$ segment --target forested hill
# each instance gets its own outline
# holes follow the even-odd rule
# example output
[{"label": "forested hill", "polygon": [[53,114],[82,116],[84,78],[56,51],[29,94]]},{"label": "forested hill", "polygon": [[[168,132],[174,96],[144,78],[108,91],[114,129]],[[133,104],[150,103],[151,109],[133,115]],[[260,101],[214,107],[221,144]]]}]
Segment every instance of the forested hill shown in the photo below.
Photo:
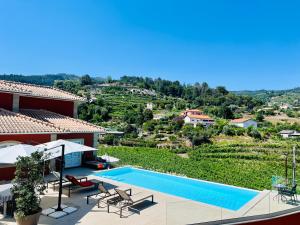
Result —
[{"label": "forested hill", "polygon": [[300,87],[298,87],[296,88],[284,90],[253,90],[255,91],[249,90],[237,91],[233,91],[233,93],[240,95],[257,96],[268,95],[272,96],[276,96],[285,94],[290,93],[300,93]]},{"label": "forested hill", "polygon": [[246,96],[250,96],[260,100],[264,102],[282,103],[286,103],[293,104],[294,101],[299,102],[300,100],[300,86],[296,88],[284,90],[263,90],[251,91],[247,90],[243,91],[237,91],[233,92],[234,94]]},{"label": "forested hill", "polygon": [[21,75],[11,74],[7,75],[7,74],[0,75],[0,80],[5,80],[14,81],[18,82],[35,84],[40,85],[53,86],[56,79],[57,80],[75,80],[81,78],[77,76],[70,74],[61,73],[60,74],[56,74],[36,75]]},{"label": "forested hill", "polygon": [[[165,96],[169,96],[177,98],[181,98],[192,103],[192,107],[211,106],[246,106],[246,108],[250,110],[263,103],[248,96],[239,96],[230,92],[223,86],[219,86],[215,88],[210,87],[206,82],[189,85],[183,84],[178,81],[172,81],[159,78],[155,79],[147,77],[124,76],[117,80],[113,80],[110,76],[105,79],[98,77],[90,77],[89,75],[79,76],[67,74],[48,74],[46,75],[33,75],[29,76],[17,75],[0,75],[0,79],[2,79],[34,84],[54,86],[61,89],[77,94],[83,89],[88,90],[84,87],[90,87],[94,86],[98,88],[97,84],[102,83],[106,83],[105,86],[110,87],[114,87],[121,86],[125,84],[136,88],[153,90],[162,97]],[[211,110],[215,110],[212,107]]]}]

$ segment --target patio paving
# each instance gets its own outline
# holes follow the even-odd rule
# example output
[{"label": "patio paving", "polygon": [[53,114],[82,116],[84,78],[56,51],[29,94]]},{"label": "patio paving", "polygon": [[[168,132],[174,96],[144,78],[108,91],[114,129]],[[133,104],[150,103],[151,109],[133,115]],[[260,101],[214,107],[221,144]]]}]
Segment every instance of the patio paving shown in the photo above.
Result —
[{"label": "patio paving", "polygon": [[[107,208],[98,208],[95,198],[91,198],[89,206],[86,203],[86,195],[94,191],[79,191],[72,193],[69,199],[65,189],[62,199],[63,204],[77,208],[77,211],[65,217],[58,219],[51,218],[41,215],[39,225],[71,225],[75,224],[86,225],[94,225],[98,224],[111,225],[179,225],[196,223],[231,218],[268,213],[294,207],[294,205],[284,203],[273,198],[277,192],[270,192],[261,199],[255,202],[246,210],[233,211],[176,197],[160,193],[155,191],[147,190],[137,187],[90,175],[94,171],[84,168],[70,169],[65,171],[66,174],[79,175],[89,175],[90,179],[101,179],[110,190],[116,187],[132,188],[134,194],[140,193],[147,194],[154,194],[154,198],[155,204],[145,204],[139,214],[131,211],[125,211],[123,219],[119,217],[118,209],[111,207],[111,213],[107,213]],[[51,184],[47,193],[42,198],[42,209],[51,207],[57,204],[58,192],[53,190]],[[11,225],[16,223],[11,219],[0,219],[0,225]]]}]

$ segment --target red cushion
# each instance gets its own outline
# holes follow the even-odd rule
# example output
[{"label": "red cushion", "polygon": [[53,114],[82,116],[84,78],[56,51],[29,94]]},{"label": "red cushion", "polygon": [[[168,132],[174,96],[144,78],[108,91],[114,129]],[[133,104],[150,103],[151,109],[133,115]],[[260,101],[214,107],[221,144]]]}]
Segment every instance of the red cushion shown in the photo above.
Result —
[{"label": "red cushion", "polygon": [[71,182],[76,185],[80,185],[79,181],[73,176],[69,175],[66,175],[66,178]]},{"label": "red cushion", "polygon": [[83,181],[85,182],[80,182],[80,186],[85,187],[87,187],[95,185],[96,184],[90,181]]},{"label": "red cushion", "polygon": [[101,163],[98,164],[98,169],[100,169],[104,168],[103,164]]}]

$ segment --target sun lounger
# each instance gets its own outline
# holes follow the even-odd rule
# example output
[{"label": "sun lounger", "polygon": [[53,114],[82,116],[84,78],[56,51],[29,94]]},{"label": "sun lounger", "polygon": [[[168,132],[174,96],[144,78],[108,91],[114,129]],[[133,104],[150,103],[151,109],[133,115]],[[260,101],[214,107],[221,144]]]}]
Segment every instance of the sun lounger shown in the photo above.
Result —
[{"label": "sun lounger", "polygon": [[115,206],[119,205],[120,211],[120,217],[122,217],[122,213],[124,209],[134,205],[141,202],[145,201],[147,199],[151,199],[151,203],[154,203],[154,196],[152,195],[137,194],[131,196],[126,193],[126,191],[118,189],[115,189],[115,190],[119,196],[120,200],[114,200],[113,202],[107,201],[107,211],[109,214],[109,209],[110,205],[114,205]]},{"label": "sun lounger", "polygon": [[[118,195],[116,191],[111,191],[106,188],[103,184],[99,184],[98,187],[98,189],[96,193],[93,193],[89,195],[87,195],[87,204],[89,204],[89,198],[93,196],[100,196],[100,198],[98,200],[98,209],[100,206],[100,202],[105,199],[109,197],[115,196]],[[131,189],[127,189],[123,191],[128,192],[129,192],[129,195],[131,195]]]},{"label": "sun lounger", "polygon": [[107,168],[109,164],[105,162],[100,162],[96,160],[92,160],[90,161],[86,161],[84,162],[84,166],[94,169],[100,170],[101,169],[105,169]]},{"label": "sun lounger", "polygon": [[72,184],[67,185],[68,192],[68,196],[69,198],[72,190],[90,189],[95,189],[97,188],[99,183],[102,183],[103,186],[103,182],[98,180],[91,180],[81,181],[77,180],[74,176],[68,175],[67,175],[64,177]]},{"label": "sun lounger", "polygon": [[[60,173],[56,171],[52,171],[51,173],[53,174],[55,178],[47,182],[47,189],[50,183],[51,184],[53,185],[53,189],[55,192],[55,186],[59,184],[60,177]],[[83,180],[87,181],[87,177],[85,176],[74,176],[77,180],[81,181],[85,181]],[[69,183],[70,181],[66,178],[63,175],[63,183]]]}]

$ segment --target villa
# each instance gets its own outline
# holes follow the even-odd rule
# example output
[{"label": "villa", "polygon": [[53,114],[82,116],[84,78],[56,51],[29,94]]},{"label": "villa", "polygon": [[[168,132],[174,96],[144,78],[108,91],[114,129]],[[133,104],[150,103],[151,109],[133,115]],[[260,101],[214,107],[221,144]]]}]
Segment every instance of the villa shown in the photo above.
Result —
[{"label": "villa", "polygon": [[[85,102],[84,98],[75,95],[67,92],[49,87],[35,85],[15,82],[0,80],[0,149],[6,147],[22,143],[35,145],[59,139],[66,139],[70,141],[94,147],[98,146],[99,135],[106,132],[103,128],[86,122],[81,120],[77,119],[77,111],[79,104]],[[66,157],[66,168],[76,167],[82,165],[82,160],[90,153],[72,153]],[[12,178],[14,173],[15,168],[10,165],[0,165],[0,180],[7,180]]]},{"label": "villa", "polygon": [[183,119],[185,124],[191,124],[195,127],[198,125],[196,124],[201,124],[206,127],[214,124],[214,118],[213,120],[210,116],[203,114],[203,112],[197,109],[187,109],[187,110],[181,113],[180,118],[182,118]]}]

